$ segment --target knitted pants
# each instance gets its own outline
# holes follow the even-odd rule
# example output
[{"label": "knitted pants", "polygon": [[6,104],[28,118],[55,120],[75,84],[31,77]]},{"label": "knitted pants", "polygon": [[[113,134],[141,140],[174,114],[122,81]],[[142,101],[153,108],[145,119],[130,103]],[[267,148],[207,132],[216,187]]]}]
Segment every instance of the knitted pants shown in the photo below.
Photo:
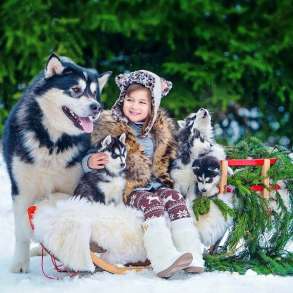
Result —
[{"label": "knitted pants", "polygon": [[153,192],[147,191],[135,191],[130,194],[126,203],[128,205],[143,211],[145,220],[149,219],[163,216],[165,211],[167,212],[171,221],[173,221],[182,218],[189,218],[190,216],[184,199],[182,195],[175,190],[167,188],[162,188]]}]

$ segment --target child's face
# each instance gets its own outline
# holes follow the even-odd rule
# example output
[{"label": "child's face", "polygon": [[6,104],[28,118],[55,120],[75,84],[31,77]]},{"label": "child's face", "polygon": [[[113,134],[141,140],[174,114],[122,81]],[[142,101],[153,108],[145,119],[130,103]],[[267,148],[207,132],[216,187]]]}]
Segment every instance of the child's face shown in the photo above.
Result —
[{"label": "child's face", "polygon": [[140,122],[145,121],[148,116],[150,115],[151,111],[151,102],[149,97],[148,90],[146,89],[140,88],[142,89],[138,89],[131,91],[130,95],[126,95],[124,100],[123,107],[123,114],[132,122]]}]

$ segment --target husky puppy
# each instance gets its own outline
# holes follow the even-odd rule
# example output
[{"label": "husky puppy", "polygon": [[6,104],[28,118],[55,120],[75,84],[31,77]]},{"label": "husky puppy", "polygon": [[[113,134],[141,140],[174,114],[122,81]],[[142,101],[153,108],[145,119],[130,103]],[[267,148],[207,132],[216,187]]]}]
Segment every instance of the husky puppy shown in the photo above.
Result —
[{"label": "husky puppy", "polygon": [[211,145],[210,152],[209,150],[209,155],[215,157],[219,160],[224,160],[226,159],[226,155],[223,147],[215,142],[213,128],[211,122],[211,116],[208,110],[204,108],[200,108],[196,113],[192,113],[185,118],[185,120],[181,121],[178,122],[180,127],[187,128],[191,128],[191,129],[195,128],[199,131],[203,138],[209,141]]},{"label": "husky puppy", "polygon": [[[192,166],[194,174],[196,178],[197,183],[196,184],[196,196],[208,197],[209,198],[217,197],[218,193],[218,186],[220,179],[220,165],[218,159],[214,157],[210,156],[206,156],[201,158],[194,161]],[[232,218],[228,216],[226,220],[222,213],[219,209],[217,205],[211,201],[210,204],[210,209],[208,213],[204,215],[199,216],[198,220],[195,219],[196,224],[203,244],[208,247],[216,244],[216,242],[222,238],[227,230],[232,224]],[[225,193],[218,198],[222,200],[230,207],[233,207],[233,193]],[[188,205],[192,208],[192,201],[196,198],[194,197],[188,199]],[[190,213],[193,215],[193,212]]]},{"label": "husky puppy", "polygon": [[91,201],[100,202],[104,203],[107,205],[111,203],[115,205],[122,203],[124,187],[125,187],[125,177],[126,157],[127,153],[125,143],[126,134],[122,133],[119,138],[114,138],[109,135],[106,137],[92,149],[89,153],[101,152],[108,153],[109,161],[103,169],[95,170],[84,174],[79,184],[74,192],[74,196],[82,198],[86,198]]},{"label": "husky puppy", "polygon": [[201,158],[197,159],[193,161],[192,167],[196,180],[196,195],[212,197],[218,195],[218,186],[220,179],[220,163],[218,159],[212,156],[208,155]]},{"label": "husky puppy", "polygon": [[201,133],[194,125],[193,117],[191,118],[187,118],[183,125],[179,122],[180,129],[177,135],[177,139],[179,146],[178,154],[178,158],[172,163],[170,174],[174,181],[175,182],[174,187],[177,191],[181,193],[184,197],[188,197],[193,195],[195,191],[195,180],[194,175],[192,169],[192,162],[199,157],[204,155],[211,151],[211,144]]},{"label": "husky puppy", "polygon": [[11,272],[27,272],[29,268],[29,252],[31,233],[26,210],[34,201],[44,199],[47,195],[57,192],[63,192],[67,194],[72,194],[82,175],[81,159],[90,147],[90,133],[93,129],[93,123],[100,115],[102,108],[100,102],[100,94],[111,73],[107,72],[100,74],[95,70],[81,67],[66,57],[59,57],[54,54],[49,57],[45,69],[35,78],[27,89],[18,103],[13,108],[5,124],[3,143],[4,156],[10,177],[15,220],[15,251],[13,263],[11,268]]}]

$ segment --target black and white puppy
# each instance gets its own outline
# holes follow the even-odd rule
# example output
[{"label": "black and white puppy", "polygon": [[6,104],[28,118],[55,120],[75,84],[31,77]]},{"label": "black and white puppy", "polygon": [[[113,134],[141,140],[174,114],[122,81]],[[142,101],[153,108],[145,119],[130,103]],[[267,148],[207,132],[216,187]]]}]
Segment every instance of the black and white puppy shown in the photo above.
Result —
[{"label": "black and white puppy", "polygon": [[172,164],[170,174],[174,181],[175,182],[174,187],[177,191],[181,193],[184,197],[188,197],[194,195],[195,186],[195,182],[194,175],[192,169],[192,162],[199,157],[204,155],[209,152],[211,145],[207,140],[203,138],[199,131],[195,128],[184,128],[179,132],[178,137],[179,146],[178,157]]},{"label": "black and white puppy", "polygon": [[219,160],[215,157],[209,155],[198,159],[194,160],[192,166],[193,172],[195,176],[196,182],[196,189],[195,196],[202,196],[213,197],[217,195],[219,191],[218,186],[220,179],[220,164]]},{"label": "black and white puppy", "polygon": [[127,152],[125,142],[126,135],[123,133],[117,138],[112,137],[109,135],[96,145],[96,147],[90,150],[89,153],[103,152],[107,154],[109,158],[109,162],[105,165],[103,169],[93,170],[91,172],[85,173],[81,179],[79,184],[74,192],[74,195],[82,198],[86,198],[91,201],[106,203],[106,205],[113,203],[115,206],[123,202],[123,193],[125,186],[125,173]]},{"label": "black and white puppy", "polygon": [[[188,198],[188,206],[192,209],[192,202],[196,196],[208,197],[210,199],[218,196],[218,186],[220,179],[220,164],[217,158],[210,156],[206,156],[194,161],[192,166],[194,174],[196,178],[196,195],[192,198]],[[198,221],[196,218],[195,220],[202,242],[205,246],[209,247],[216,244],[216,242],[222,238],[229,227],[232,225],[233,221],[229,215],[226,220],[216,204],[212,200],[210,203],[210,208],[208,213],[204,215],[200,215]],[[221,195],[219,197],[222,201],[230,207],[233,208],[233,193],[229,192]],[[192,211],[191,210],[191,214],[194,215]]]},{"label": "black and white puppy", "polygon": [[[210,152],[212,144],[205,136],[206,132],[202,134],[200,130],[195,127],[195,120],[200,127],[201,120],[206,119],[202,117],[204,115],[194,114],[190,114],[184,121],[178,121],[179,126],[180,128],[177,135],[177,139],[179,147],[178,157],[172,164],[170,172],[171,176],[175,182],[174,187],[177,191],[181,193],[185,197],[190,197],[194,195],[195,186],[195,182],[194,175],[192,169],[192,162],[201,156],[205,155]],[[196,119],[196,115],[199,117]]]},{"label": "black and white puppy", "polygon": [[192,113],[187,116],[183,121],[178,121],[180,128],[191,129],[191,130],[195,128],[199,131],[201,136],[208,141],[211,145],[209,152],[209,155],[215,157],[219,160],[225,160],[226,158],[226,154],[223,147],[215,142],[211,116],[208,110],[204,108],[200,108],[196,113]]}]

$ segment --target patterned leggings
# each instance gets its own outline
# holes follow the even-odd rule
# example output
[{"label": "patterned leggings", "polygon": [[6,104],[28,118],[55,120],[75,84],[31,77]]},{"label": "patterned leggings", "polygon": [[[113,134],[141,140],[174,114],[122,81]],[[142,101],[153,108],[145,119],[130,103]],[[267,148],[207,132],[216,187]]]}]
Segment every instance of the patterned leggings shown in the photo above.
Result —
[{"label": "patterned leggings", "polygon": [[143,211],[145,220],[149,219],[163,216],[165,211],[167,212],[171,221],[173,221],[182,218],[189,218],[190,216],[184,199],[182,195],[175,190],[167,188],[162,188],[153,192],[147,191],[135,191],[130,194],[126,203],[128,205]]}]

